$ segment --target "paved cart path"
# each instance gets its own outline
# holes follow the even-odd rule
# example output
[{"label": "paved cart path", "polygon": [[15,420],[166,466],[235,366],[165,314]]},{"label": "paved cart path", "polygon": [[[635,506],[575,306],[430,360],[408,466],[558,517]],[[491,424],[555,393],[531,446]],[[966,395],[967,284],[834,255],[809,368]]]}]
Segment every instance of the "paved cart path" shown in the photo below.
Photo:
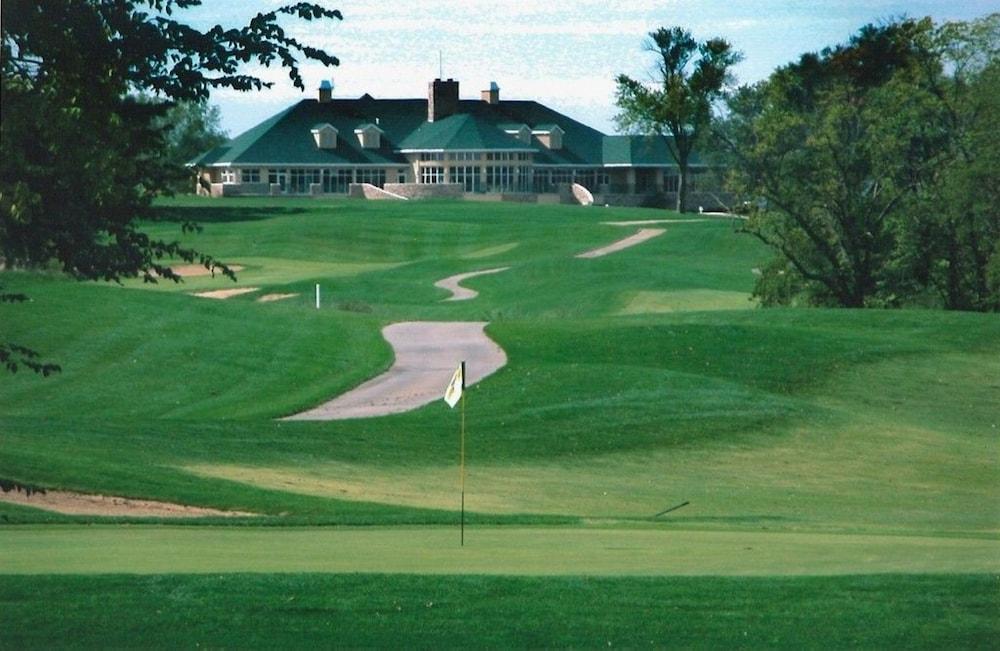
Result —
[{"label": "paved cart path", "polygon": [[468,300],[477,296],[479,292],[461,286],[460,283],[467,279],[478,276],[498,273],[509,269],[510,267],[495,268],[459,274],[445,278],[434,283],[434,286],[450,291],[452,296],[442,300],[451,301]]},{"label": "paved cart path", "polygon": [[583,253],[577,254],[575,258],[594,258],[604,256],[636,245],[663,234],[666,229],[652,228],[641,229],[633,235],[617,241],[609,245],[591,250]]},{"label": "paved cart path", "polygon": [[463,359],[467,365],[466,386],[472,385],[504,366],[508,360],[504,351],[484,333],[486,322],[401,322],[383,328],[383,335],[395,352],[395,361],[389,370],[352,390],[312,409],[287,417],[286,420],[334,420],[383,416],[412,410],[442,398],[453,373]]}]

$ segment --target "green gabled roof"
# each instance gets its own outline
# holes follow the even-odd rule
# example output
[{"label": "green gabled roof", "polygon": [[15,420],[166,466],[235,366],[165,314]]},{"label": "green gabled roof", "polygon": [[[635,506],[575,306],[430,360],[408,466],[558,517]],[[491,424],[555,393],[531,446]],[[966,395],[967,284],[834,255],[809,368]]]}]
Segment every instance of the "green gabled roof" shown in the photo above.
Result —
[{"label": "green gabled roof", "polygon": [[[617,135],[603,137],[603,156],[605,165],[658,166],[676,166],[675,161],[669,150],[667,136],[657,136]],[[689,164],[696,166],[703,164],[694,151],[690,157]]]},{"label": "green gabled roof", "polygon": [[536,150],[534,161],[535,165],[555,165],[598,166],[602,164],[602,140],[604,134],[567,116],[537,102],[521,100],[505,100],[496,105],[474,101],[462,101],[460,110],[486,114],[498,124],[512,123],[528,125],[532,130],[539,130],[539,127],[548,128],[557,125],[563,130],[562,149],[552,150],[547,148],[536,138],[532,138],[532,144]]},{"label": "green gabled roof", "polygon": [[491,150],[532,149],[520,141],[478,116],[465,113],[460,113],[432,122],[425,122],[399,144],[398,148],[402,150]]},{"label": "green gabled roof", "polygon": [[188,165],[211,165],[221,163],[232,163],[251,146],[268,133],[272,127],[296,109],[296,104],[282,111],[229,141],[192,160]]},{"label": "green gabled roof", "polygon": [[[609,136],[535,101],[506,100],[494,105],[477,100],[460,100],[456,114],[432,123],[426,121],[427,103],[426,99],[378,100],[366,94],[357,100],[337,99],[322,104],[314,100],[303,100],[192,161],[190,165],[251,165],[274,166],[318,165],[408,165],[402,150],[508,150],[534,151],[534,164],[539,166],[674,165],[663,138],[638,136]],[[561,150],[549,150],[534,136],[529,145],[504,131],[524,127],[537,131],[550,130],[557,126],[564,132]],[[320,149],[316,145],[311,129],[328,123],[339,131],[335,149]],[[363,149],[354,132],[372,125],[382,130],[381,145],[378,149]],[[691,164],[702,164],[693,156]]]}]

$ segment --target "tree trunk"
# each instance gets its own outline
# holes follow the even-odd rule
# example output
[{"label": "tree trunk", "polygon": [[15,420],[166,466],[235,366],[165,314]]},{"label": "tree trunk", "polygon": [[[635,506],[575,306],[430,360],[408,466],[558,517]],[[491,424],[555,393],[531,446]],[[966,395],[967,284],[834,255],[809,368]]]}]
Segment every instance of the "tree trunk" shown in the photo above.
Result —
[{"label": "tree trunk", "polygon": [[675,208],[677,212],[682,213],[686,212],[688,204],[687,198],[688,192],[688,170],[687,157],[683,156],[679,162],[679,171],[677,196]]}]

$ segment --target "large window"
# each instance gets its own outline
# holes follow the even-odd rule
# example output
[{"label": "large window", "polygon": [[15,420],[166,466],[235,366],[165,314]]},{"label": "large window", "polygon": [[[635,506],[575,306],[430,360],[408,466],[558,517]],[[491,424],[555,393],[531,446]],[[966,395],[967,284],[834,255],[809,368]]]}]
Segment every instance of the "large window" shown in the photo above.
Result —
[{"label": "large window", "polygon": [[236,169],[230,168],[222,168],[221,175],[222,183],[227,184],[232,184],[238,182],[238,174]]},{"label": "large window", "polygon": [[444,160],[444,154],[440,152],[425,152],[420,154],[420,161],[439,161]]},{"label": "large window", "polygon": [[664,190],[667,192],[677,192],[679,187],[679,176],[675,174],[666,174],[664,178]]},{"label": "large window", "polygon": [[486,181],[487,189],[494,192],[513,192],[520,191],[520,185],[519,181],[523,175],[519,174],[519,168],[508,166],[487,167],[487,179]]},{"label": "large window", "polygon": [[440,184],[444,182],[444,168],[439,166],[426,166],[421,169],[421,183],[426,184]]},{"label": "large window", "polygon": [[287,169],[278,168],[276,169],[269,169],[268,174],[268,184],[278,184],[283,192],[287,189]]},{"label": "large window", "polygon": [[323,193],[347,193],[349,189],[349,185],[353,182],[353,169],[323,169]]},{"label": "large window", "polygon": [[356,170],[357,183],[366,183],[374,185],[381,188],[385,185],[386,177],[385,169],[375,169],[365,168]]},{"label": "large window", "polygon": [[451,182],[462,184],[465,192],[475,192],[480,191],[480,168],[477,166],[457,166],[451,168]]},{"label": "large window", "polygon": [[257,168],[245,168],[241,170],[241,183],[260,183],[260,170]]},{"label": "large window", "polygon": [[318,184],[321,183],[321,171],[317,168],[291,168],[289,176],[289,192],[296,194],[308,194],[310,191],[310,185],[314,183]]},{"label": "large window", "polygon": [[635,176],[636,181],[635,190],[636,193],[653,193],[656,189],[656,170],[652,169],[635,169]]}]

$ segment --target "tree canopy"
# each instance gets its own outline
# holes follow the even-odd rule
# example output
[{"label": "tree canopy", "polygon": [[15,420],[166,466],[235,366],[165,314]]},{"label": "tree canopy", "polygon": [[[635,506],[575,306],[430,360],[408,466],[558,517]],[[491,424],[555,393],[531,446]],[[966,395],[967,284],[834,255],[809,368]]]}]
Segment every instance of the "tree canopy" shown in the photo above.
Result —
[{"label": "tree canopy", "polygon": [[[755,292],[766,305],[802,300],[811,304],[855,307],[931,303],[936,292],[945,308],[997,309],[996,288],[990,289],[989,272],[1000,231],[995,200],[996,176],[986,161],[995,160],[996,138],[985,134],[995,116],[995,55],[984,54],[992,49],[964,44],[973,32],[986,46],[997,32],[982,28],[993,16],[972,30],[952,24],[936,29],[929,19],[900,21],[862,28],[848,43],[809,54],[775,71],[767,80],[738,90],[729,99],[729,116],[718,132],[731,153],[731,187],[748,199],[753,208],[745,229],[772,247],[778,255],[763,268]],[[960,61],[947,52],[975,52],[976,61]]]},{"label": "tree canopy", "polygon": [[707,132],[712,116],[712,105],[722,96],[730,77],[730,69],[743,58],[725,39],[713,38],[699,44],[689,32],[679,27],[661,28],[650,33],[645,47],[656,55],[656,86],[648,86],[624,74],[617,76],[617,104],[621,111],[617,118],[620,126],[626,130],[637,130],[642,133],[667,136],[668,149],[679,169],[679,183],[676,204],[677,211],[687,211],[689,162],[693,149]]},{"label": "tree canopy", "polygon": [[[294,86],[305,89],[298,66],[300,57],[336,66],[336,57],[297,41],[281,26],[284,19],[341,19],[340,12],[302,1],[257,14],[245,27],[196,29],[175,18],[178,11],[199,5],[201,0],[88,0],[52,1],[6,0],[0,6],[2,109],[0,124],[0,259],[7,268],[57,267],[77,279],[114,281],[129,277],[178,279],[163,259],[176,258],[231,272],[214,258],[171,241],[152,240],[138,228],[139,220],[156,218],[150,207],[153,197],[167,189],[177,170],[164,154],[170,140],[162,118],[178,102],[204,102],[212,89],[258,90],[272,85],[245,70],[248,64],[285,67]],[[5,343],[0,351],[7,363],[25,358]],[[155,98],[153,102],[137,99],[141,93]],[[182,224],[184,231],[198,227]]]}]

